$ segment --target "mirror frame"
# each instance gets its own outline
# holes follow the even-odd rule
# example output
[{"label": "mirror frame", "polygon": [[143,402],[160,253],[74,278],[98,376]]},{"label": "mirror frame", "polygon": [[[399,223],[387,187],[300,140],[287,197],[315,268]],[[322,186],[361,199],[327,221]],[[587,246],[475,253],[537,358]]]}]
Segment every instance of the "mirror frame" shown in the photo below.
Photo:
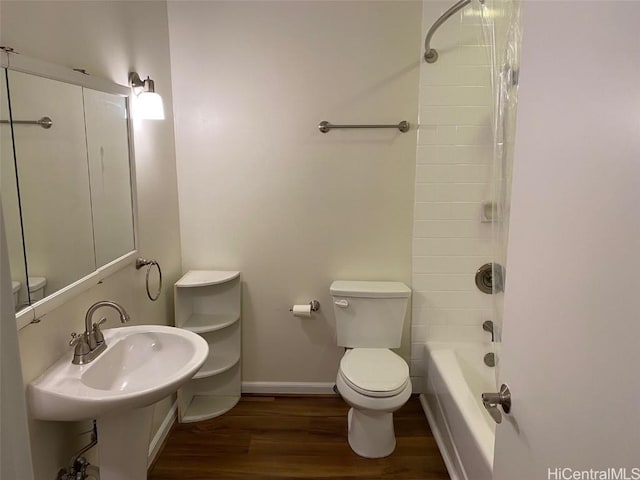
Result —
[{"label": "mirror frame", "polygon": [[16,317],[18,331],[31,323],[38,323],[46,314],[99,283],[104,279],[134,262],[138,255],[139,242],[137,200],[133,129],[133,122],[131,116],[131,98],[132,92],[130,87],[117,84],[105,79],[97,77],[54,64],[34,59],[12,52],[0,51],[0,67],[15,71],[34,75],[120,96],[125,98],[128,115],[127,124],[132,212],[133,222],[134,249],[118,258],[96,269],[91,273],[17,312]]}]

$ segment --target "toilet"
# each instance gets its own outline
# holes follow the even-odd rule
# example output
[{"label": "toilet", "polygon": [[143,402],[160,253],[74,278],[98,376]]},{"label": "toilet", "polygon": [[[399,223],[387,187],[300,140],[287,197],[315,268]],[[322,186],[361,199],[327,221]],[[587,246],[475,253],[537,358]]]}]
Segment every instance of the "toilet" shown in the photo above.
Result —
[{"label": "toilet", "polygon": [[43,299],[45,295],[45,288],[48,280],[44,277],[28,277],[28,285],[30,302],[33,303]]},{"label": "toilet", "polygon": [[400,347],[405,315],[411,291],[405,284],[399,282],[335,281],[330,286],[336,322],[338,345],[347,349],[341,360],[336,382],[337,390],[350,407],[348,415],[348,440],[353,452],[365,458],[381,458],[389,455],[394,451],[396,444],[393,422],[393,413],[406,403],[412,392],[408,366],[404,359],[389,349]]}]

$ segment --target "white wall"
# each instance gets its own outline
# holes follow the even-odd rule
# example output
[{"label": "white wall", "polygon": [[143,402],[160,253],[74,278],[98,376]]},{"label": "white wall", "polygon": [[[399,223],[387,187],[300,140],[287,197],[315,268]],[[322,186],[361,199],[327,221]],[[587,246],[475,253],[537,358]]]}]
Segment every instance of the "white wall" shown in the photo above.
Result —
[{"label": "white wall", "polygon": [[[483,264],[492,260],[491,224],[480,222],[482,203],[490,200],[492,192],[490,183],[492,154],[491,109],[492,103],[489,48],[485,44],[478,10],[470,5],[447,21],[434,35],[432,45],[439,53],[438,62],[431,64],[422,61],[420,77],[420,123],[416,161],[413,253],[412,376],[422,376],[424,340],[488,341],[487,333],[481,330],[481,322],[491,318],[491,297],[480,292],[474,284],[475,271]],[[451,6],[451,2],[425,1],[422,27],[424,35],[442,13]]]},{"label": "white wall", "polygon": [[[344,2],[215,2],[169,2],[169,17],[176,120],[176,140],[184,271],[193,268],[238,269],[243,274],[243,380],[250,382],[334,382],[341,351],[336,345],[334,318],[328,288],[333,279],[394,279],[410,284],[415,131],[404,135],[396,131],[333,131],[324,135],[316,128],[321,119],[337,123],[395,123],[404,119],[416,122],[421,6],[419,2],[348,1]],[[311,319],[293,318],[288,310],[291,304],[304,302],[319,299],[322,310]],[[408,353],[408,323],[404,353]]]},{"label": "white wall", "polygon": [[547,478],[547,468],[601,469],[611,467],[638,467],[640,383],[638,374],[640,326],[640,278],[640,225],[638,209],[640,202],[640,88],[637,80],[640,76],[640,2],[602,2],[542,1],[524,3],[523,32],[518,111],[505,308],[502,379],[508,383],[513,395],[513,417],[497,429],[495,479]]},{"label": "white wall", "polygon": [[[133,69],[156,80],[157,91],[164,97],[167,120],[158,122],[144,122],[135,133],[140,253],[161,263],[165,277],[165,291],[157,303],[148,302],[144,289],[144,272],[129,267],[44,317],[40,324],[26,326],[19,334],[24,380],[28,382],[43,372],[52,362],[69,349],[67,344],[70,331],[82,331],[86,309],[96,300],[111,299],[123,304],[131,314],[133,323],[149,323],[170,324],[173,320],[172,292],[170,286],[180,275],[180,247],[178,226],[177,191],[174,155],[171,86],[166,5],[162,2],[1,2],[1,44],[11,46],[23,54],[73,68],[85,68],[88,72],[126,85],[129,71]],[[87,436],[75,436],[76,430],[86,430],[86,425],[31,421],[31,436],[37,479],[53,478],[60,467],[65,466],[78,443],[86,440]],[[164,417],[171,403],[169,399],[160,403],[156,409],[154,430]],[[109,325],[119,325],[111,315]]]}]

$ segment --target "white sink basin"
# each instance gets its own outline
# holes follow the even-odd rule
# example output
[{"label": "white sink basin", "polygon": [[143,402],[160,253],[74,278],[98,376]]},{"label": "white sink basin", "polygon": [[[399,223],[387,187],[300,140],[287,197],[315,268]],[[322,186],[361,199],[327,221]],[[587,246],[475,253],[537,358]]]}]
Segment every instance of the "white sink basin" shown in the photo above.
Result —
[{"label": "white sink basin", "polygon": [[110,329],[103,331],[108,348],[88,365],[75,365],[71,363],[73,355],[72,351],[59,360],[40,377],[29,384],[28,393],[32,415],[39,420],[74,421],[99,418],[119,410],[139,408],[153,404],[174,392],[200,369],[208,354],[208,344],[202,337],[189,331],[168,326],[146,325]]}]

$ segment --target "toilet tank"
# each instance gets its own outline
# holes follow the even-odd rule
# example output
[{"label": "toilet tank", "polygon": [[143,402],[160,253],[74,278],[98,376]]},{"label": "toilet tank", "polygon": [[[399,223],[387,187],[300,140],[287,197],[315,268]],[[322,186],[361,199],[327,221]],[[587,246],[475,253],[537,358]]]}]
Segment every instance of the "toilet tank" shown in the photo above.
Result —
[{"label": "toilet tank", "polygon": [[334,281],[330,287],[336,321],[337,335],[337,345],[352,348],[396,348],[400,346],[406,310],[411,292],[410,288],[400,282],[354,281]]}]

